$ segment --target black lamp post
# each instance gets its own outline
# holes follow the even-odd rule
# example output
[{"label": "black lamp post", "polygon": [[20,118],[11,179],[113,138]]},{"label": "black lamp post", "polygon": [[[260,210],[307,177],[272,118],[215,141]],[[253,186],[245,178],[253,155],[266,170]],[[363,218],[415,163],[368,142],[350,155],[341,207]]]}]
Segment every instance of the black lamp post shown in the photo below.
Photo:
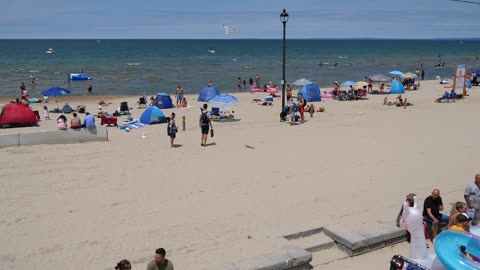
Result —
[{"label": "black lamp post", "polygon": [[282,112],[285,106],[285,61],[286,37],[286,24],[288,21],[289,16],[285,9],[283,9],[283,11],[280,15],[280,19],[283,25],[283,55],[282,74],[282,82],[281,80],[282,88]]}]

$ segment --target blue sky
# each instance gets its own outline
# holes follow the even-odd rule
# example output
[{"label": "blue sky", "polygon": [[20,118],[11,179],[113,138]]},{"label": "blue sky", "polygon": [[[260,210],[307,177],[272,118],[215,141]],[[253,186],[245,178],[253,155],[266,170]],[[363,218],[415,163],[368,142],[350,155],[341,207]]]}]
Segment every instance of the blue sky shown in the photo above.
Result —
[{"label": "blue sky", "polygon": [[2,0],[2,7],[0,11],[0,39],[15,38],[89,38],[96,39],[119,38],[150,38],[154,39],[173,38],[187,39],[191,38],[224,39],[223,24],[231,25],[235,30],[231,38],[282,38],[282,27],[279,16],[284,7],[291,16],[287,24],[287,38],[458,38],[478,37],[477,21],[480,5],[469,4],[445,0],[405,0],[401,1],[381,0],[362,1],[358,0],[245,0],[239,1],[221,0],[174,0],[83,0],[79,1],[63,0]]}]

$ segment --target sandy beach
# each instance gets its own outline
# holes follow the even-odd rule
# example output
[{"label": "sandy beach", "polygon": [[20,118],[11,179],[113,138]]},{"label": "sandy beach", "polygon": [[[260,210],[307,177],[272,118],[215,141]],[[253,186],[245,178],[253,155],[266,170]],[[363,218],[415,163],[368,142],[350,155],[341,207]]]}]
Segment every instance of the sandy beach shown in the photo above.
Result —
[{"label": "sandy beach", "polygon": [[[341,102],[329,99],[313,104],[326,107],[326,112],[314,114],[313,118],[306,114],[306,123],[294,126],[278,121],[282,102],[277,98],[271,107],[258,106],[252,99],[265,97],[265,93],[234,93],[240,101],[229,107],[240,121],[228,123],[213,123],[216,137],[208,139],[209,147],[201,147],[198,120],[201,103],[196,101],[197,96],[188,96],[189,108],[164,110],[166,116],[175,111],[180,128],[175,143],[180,146],[171,150],[165,124],[148,126],[126,132],[114,127],[109,128],[109,141],[78,144],[21,146],[0,149],[2,164],[0,205],[0,269],[25,269],[27,263],[31,269],[113,269],[117,262],[125,258],[133,262],[133,269],[144,269],[158,247],[164,247],[177,269],[208,269],[212,255],[221,253],[219,247],[253,234],[279,236],[326,225],[365,226],[372,227],[393,223],[406,194],[415,192],[422,204],[433,188],[439,188],[448,213],[452,202],[463,200],[463,190],[478,171],[479,135],[480,95],[478,88],[470,89],[468,98],[452,103],[433,103],[446,89],[436,81],[422,81],[421,91],[408,91],[403,95],[415,106],[403,108],[382,105],[385,95],[369,95],[367,100]],[[361,256],[332,262],[320,269],[386,269],[390,258],[398,252],[408,257],[408,244],[404,243]],[[66,96],[59,99],[60,106],[67,102],[74,108],[80,104],[86,105],[89,112],[96,114],[99,100],[103,99],[111,105],[103,106],[112,114],[123,100],[128,102],[133,117],[138,119],[143,109],[137,109],[138,96]],[[41,120],[38,127],[0,129],[0,134],[49,130],[55,130],[57,114],[50,113],[51,120]],[[183,115],[186,119],[186,131],[181,130]],[[32,104],[42,115],[42,104]],[[242,256],[237,254],[225,254],[224,258]],[[56,106],[50,99],[49,110]],[[2,99],[3,105],[10,99]]]}]

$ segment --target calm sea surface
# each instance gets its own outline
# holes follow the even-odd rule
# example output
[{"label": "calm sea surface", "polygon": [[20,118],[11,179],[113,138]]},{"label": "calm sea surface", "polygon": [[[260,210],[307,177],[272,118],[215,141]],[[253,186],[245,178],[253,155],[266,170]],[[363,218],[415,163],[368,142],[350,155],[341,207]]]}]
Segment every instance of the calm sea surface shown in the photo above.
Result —
[{"label": "calm sea surface", "polygon": [[[87,81],[73,81],[69,83],[67,79],[67,73],[77,73],[83,69],[93,79],[94,93],[110,95],[137,94],[164,92],[173,93],[178,84],[182,84],[187,93],[196,93],[210,80],[214,80],[216,86],[222,91],[227,92],[236,91],[237,78],[248,80],[259,73],[262,84],[270,80],[280,85],[282,70],[282,40],[0,40],[0,96],[17,96],[19,92],[19,84],[23,81],[33,96],[52,86],[58,86],[70,89],[74,95],[87,94]],[[388,71],[397,70],[414,72],[420,62],[424,63],[425,75],[426,79],[432,79],[436,76],[452,76],[455,64],[468,64],[471,71],[480,67],[480,41],[442,40],[287,40],[286,75],[287,82],[292,82],[300,78],[306,78],[321,86],[331,87],[332,81],[361,80],[366,76],[376,73],[382,73],[388,75]],[[445,63],[445,67],[441,68],[434,67],[440,57]],[[30,84],[32,76],[38,79],[34,88]],[[50,54],[45,52],[52,47],[56,53]],[[215,54],[209,54],[208,49],[215,49]]]}]

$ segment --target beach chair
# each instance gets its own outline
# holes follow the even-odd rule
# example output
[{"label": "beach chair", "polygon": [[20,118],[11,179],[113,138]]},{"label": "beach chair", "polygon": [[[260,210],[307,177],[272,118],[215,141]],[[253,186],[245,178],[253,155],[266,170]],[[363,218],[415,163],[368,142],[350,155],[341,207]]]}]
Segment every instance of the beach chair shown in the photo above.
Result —
[{"label": "beach chair", "polygon": [[140,97],[138,102],[139,106],[139,108],[146,108],[146,101],[144,97]]},{"label": "beach chair", "polygon": [[121,112],[129,111],[128,103],[126,102],[121,102],[120,109]]},{"label": "beach chair", "polygon": [[220,109],[217,107],[212,107],[211,114],[213,116],[218,116],[219,118],[220,114]]}]

